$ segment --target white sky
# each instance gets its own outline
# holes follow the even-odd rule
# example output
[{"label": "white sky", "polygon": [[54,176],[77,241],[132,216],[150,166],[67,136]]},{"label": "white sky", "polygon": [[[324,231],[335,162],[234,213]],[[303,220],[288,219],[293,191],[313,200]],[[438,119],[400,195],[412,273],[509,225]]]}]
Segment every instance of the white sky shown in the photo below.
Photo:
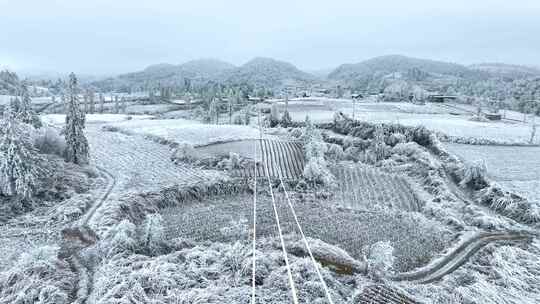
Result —
[{"label": "white sky", "polygon": [[249,0],[154,0],[145,2],[132,0],[0,0],[0,66],[7,66],[16,70],[50,71],[86,73],[117,73],[138,70],[155,63],[166,62],[175,64],[198,58],[213,57],[239,65],[256,56],[272,57],[290,62],[304,69],[332,68],[342,63],[359,61],[384,54],[398,54],[457,62],[466,64],[478,62],[501,62],[540,65],[540,0],[447,0],[443,2],[435,0],[269,0],[265,1]]}]

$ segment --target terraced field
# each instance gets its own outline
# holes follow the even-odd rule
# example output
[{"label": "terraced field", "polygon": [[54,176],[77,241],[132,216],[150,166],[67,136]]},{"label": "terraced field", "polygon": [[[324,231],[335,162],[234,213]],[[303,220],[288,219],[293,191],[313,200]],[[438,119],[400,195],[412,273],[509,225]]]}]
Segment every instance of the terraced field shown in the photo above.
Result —
[{"label": "terraced field", "polygon": [[173,165],[170,159],[171,151],[167,146],[159,144],[138,135],[127,135],[116,132],[103,132],[99,125],[92,125],[87,127],[87,136],[89,141],[92,159],[92,163],[107,169],[117,180],[117,185],[115,191],[125,191],[130,190],[145,191],[158,190],[171,185],[188,185],[212,178],[220,173],[213,171],[204,171],[185,165]]},{"label": "terraced field", "polygon": [[374,205],[384,206],[407,211],[419,211],[421,208],[421,203],[415,194],[407,180],[402,176],[382,172],[375,168],[353,165],[337,165],[332,168],[332,172],[336,177],[339,186],[338,201],[341,205],[348,208],[368,210]]},{"label": "terraced field", "polygon": [[[301,143],[297,141],[288,141],[276,139],[264,139],[262,140],[255,139],[251,140],[234,141],[225,143],[215,144],[197,148],[197,152],[202,155],[211,156],[227,154],[230,152],[236,153],[244,157],[257,160],[257,167],[252,166],[232,171],[232,176],[245,178],[258,177],[265,177],[264,166],[265,161],[271,177],[277,178],[280,176],[286,179],[297,179],[302,175],[305,161]],[[257,150],[255,156],[255,148]]]}]

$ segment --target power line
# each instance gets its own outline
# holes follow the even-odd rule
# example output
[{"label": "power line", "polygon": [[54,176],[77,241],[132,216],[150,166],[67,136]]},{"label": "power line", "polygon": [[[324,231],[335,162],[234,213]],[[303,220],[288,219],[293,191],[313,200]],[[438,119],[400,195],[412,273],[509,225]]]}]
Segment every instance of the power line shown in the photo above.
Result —
[{"label": "power line", "polygon": [[256,174],[257,170],[257,141],[255,141],[254,148],[255,146],[254,153],[254,173],[255,171],[254,180],[254,184],[253,207],[253,246],[252,250],[253,250],[252,273],[252,299],[251,303],[254,304],[256,303],[256,289],[255,285],[256,273],[256,220],[257,214],[256,210],[257,206],[257,178]]},{"label": "power line", "polygon": [[[299,304],[298,300],[296,288],[292,276],[291,268],[289,263],[282,232],[278,213],[272,188],[271,180],[269,175],[268,166],[265,160],[266,159],[262,159],[264,166],[265,172],[269,186],[270,193],[274,212],[275,217],[278,229],[282,249],[287,270],[288,278],[291,289],[292,296],[294,304]],[[259,120],[260,138],[259,140],[262,149],[262,128],[260,122],[260,111],[259,114]]]},{"label": "power line", "polygon": [[281,185],[283,189],[289,206],[291,210],[296,223],[299,230],[304,243],[308,251],[308,253],[313,264],[320,281],[323,285],[325,292],[327,298],[330,304],[334,304],[332,299],[327,285],[319,269],[318,264],[315,259],[313,255],[310,247],[302,229],[295,211],[287,191],[285,188],[283,180],[279,171],[278,170],[278,174],[280,181]]}]

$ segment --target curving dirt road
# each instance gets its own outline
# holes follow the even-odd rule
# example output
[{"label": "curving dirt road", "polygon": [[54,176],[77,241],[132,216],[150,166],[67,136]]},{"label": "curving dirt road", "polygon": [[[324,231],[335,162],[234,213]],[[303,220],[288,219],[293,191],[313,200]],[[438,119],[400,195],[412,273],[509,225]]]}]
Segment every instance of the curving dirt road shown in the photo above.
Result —
[{"label": "curving dirt road", "polygon": [[472,256],[490,243],[501,241],[526,241],[531,239],[532,235],[526,233],[512,232],[481,232],[460,242],[443,257],[434,261],[421,269],[405,273],[401,273],[391,277],[392,280],[399,281],[410,281],[423,284],[433,282],[440,279],[446,275],[451,273],[469,260]]}]

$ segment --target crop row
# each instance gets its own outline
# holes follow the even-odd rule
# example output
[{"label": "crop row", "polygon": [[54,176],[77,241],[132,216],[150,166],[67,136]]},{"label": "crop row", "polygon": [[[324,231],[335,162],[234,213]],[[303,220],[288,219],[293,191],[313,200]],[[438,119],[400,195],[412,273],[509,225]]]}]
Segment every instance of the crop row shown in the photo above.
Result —
[{"label": "crop row", "polygon": [[257,152],[259,154],[258,161],[256,166],[251,166],[234,171],[233,175],[240,177],[262,177],[266,176],[265,173],[264,162],[268,167],[268,172],[271,177],[277,178],[280,176],[286,179],[297,179],[302,175],[305,161],[302,146],[299,142],[268,139],[259,140],[259,148]]},{"label": "crop row", "polygon": [[420,202],[405,177],[393,174],[384,173],[375,168],[361,166],[345,165],[338,165],[331,168],[338,182],[339,188],[338,202],[349,208],[370,209],[371,206],[377,205],[409,211],[419,211],[421,207]]}]

